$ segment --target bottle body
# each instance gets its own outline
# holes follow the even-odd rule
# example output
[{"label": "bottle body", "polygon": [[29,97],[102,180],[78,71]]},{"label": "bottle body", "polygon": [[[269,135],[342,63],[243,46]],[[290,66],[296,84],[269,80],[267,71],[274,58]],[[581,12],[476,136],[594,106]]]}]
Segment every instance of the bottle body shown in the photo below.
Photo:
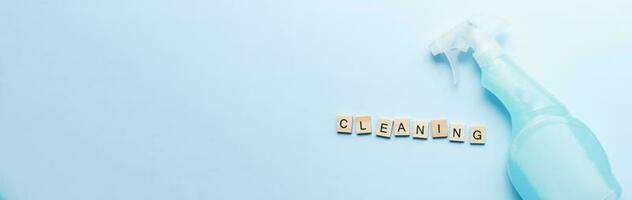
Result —
[{"label": "bottle body", "polygon": [[612,174],[606,154],[597,139],[588,127],[571,116],[564,106],[538,84],[525,74],[508,56],[495,54],[496,56],[478,55],[477,59],[482,71],[482,85],[500,99],[510,113],[512,120],[512,132],[513,138],[508,157],[508,174],[515,188],[524,199],[619,199],[621,188]]},{"label": "bottle body", "polygon": [[569,116],[543,115],[535,118],[515,135],[510,148],[508,160],[508,174],[514,186],[524,199],[618,199],[621,189],[611,172],[607,157],[604,150],[589,128],[579,121]]}]

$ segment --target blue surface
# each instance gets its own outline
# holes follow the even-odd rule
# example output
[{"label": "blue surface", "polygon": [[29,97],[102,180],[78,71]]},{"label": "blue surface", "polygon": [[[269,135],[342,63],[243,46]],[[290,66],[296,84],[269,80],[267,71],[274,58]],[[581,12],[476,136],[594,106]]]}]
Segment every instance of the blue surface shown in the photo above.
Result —
[{"label": "blue surface", "polygon": [[[632,166],[630,129],[625,127],[632,112],[631,80],[632,18],[630,1],[588,2],[553,2],[542,0],[525,2],[487,1],[232,1],[202,0],[142,1],[107,0],[88,1],[0,0],[0,199],[388,199],[519,199],[506,176],[505,161],[510,140],[509,116],[494,97],[481,88],[479,71],[467,57],[461,69],[460,84],[455,87],[447,64],[429,55],[427,45],[435,38],[474,12],[503,16],[512,24],[512,31],[504,40],[503,46],[523,68],[567,105],[572,112],[592,128],[607,152],[614,172],[622,186],[624,200],[632,183]],[[444,118],[469,124],[482,123],[488,125],[488,143],[484,146],[449,143],[446,139],[421,141],[408,138],[381,139],[374,136],[339,135],[335,133],[335,117],[337,113],[364,114],[389,117],[404,116],[426,119]]]}]

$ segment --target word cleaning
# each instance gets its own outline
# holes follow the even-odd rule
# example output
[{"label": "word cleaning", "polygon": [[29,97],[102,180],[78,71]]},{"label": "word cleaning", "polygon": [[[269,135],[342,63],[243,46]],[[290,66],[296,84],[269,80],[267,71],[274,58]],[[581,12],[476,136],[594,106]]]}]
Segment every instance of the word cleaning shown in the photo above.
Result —
[{"label": "word cleaning", "polygon": [[[378,118],[376,126],[376,136],[384,138],[391,138],[393,134],[396,137],[406,137],[411,136],[415,139],[427,139],[430,134],[433,139],[438,138],[449,138],[449,141],[462,143],[465,142],[466,135],[469,135],[470,144],[485,144],[486,140],[486,127],[482,125],[473,125],[469,127],[469,131],[466,130],[466,126],[461,123],[452,123],[448,125],[447,120],[443,119],[427,121],[423,120],[411,120],[408,118],[397,118],[393,119],[387,118]],[[338,133],[348,134],[352,134],[354,129],[357,135],[366,135],[372,133],[372,123],[371,116],[365,115],[359,115],[355,116],[347,115],[337,115],[336,120],[336,129]],[[428,125],[430,125],[430,130],[428,130]]]}]

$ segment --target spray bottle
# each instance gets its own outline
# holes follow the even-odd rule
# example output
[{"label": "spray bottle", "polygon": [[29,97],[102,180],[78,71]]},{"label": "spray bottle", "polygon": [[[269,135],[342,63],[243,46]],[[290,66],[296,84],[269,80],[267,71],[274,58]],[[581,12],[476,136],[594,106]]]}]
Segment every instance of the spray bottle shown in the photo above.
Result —
[{"label": "spray bottle", "polygon": [[605,152],[596,137],[585,124],[571,116],[565,106],[519,68],[502,49],[496,40],[497,35],[505,31],[508,26],[504,20],[498,18],[478,16],[460,24],[431,44],[430,49],[433,55],[445,54],[450,64],[456,85],[458,55],[472,49],[474,58],[480,67],[482,75],[482,86],[498,97],[510,113],[512,126],[512,142],[509,152],[507,169],[509,177],[514,187],[523,199],[618,199],[621,194],[621,188],[611,172],[608,159]]}]

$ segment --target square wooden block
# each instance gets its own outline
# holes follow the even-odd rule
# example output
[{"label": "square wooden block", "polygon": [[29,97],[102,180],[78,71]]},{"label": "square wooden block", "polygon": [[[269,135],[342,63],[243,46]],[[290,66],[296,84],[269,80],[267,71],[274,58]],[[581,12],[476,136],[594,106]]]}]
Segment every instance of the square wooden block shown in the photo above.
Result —
[{"label": "square wooden block", "polygon": [[475,126],[471,126],[470,131],[470,144],[481,144],[481,145],[486,143],[486,127],[481,125],[477,125]]},{"label": "square wooden block", "polygon": [[355,126],[355,130],[356,134],[360,135],[369,134],[372,132],[371,125],[371,117],[367,115],[360,115],[354,117]]},{"label": "square wooden block", "polygon": [[376,136],[387,138],[390,138],[391,136],[392,128],[393,124],[393,120],[385,118],[380,118],[378,121],[376,128]]},{"label": "square wooden block", "polygon": [[397,137],[406,137],[410,136],[410,120],[407,118],[398,118],[394,120],[393,129],[394,135]]},{"label": "square wooden block", "polygon": [[458,123],[454,123],[450,125],[449,139],[452,142],[464,142],[465,140],[466,132],[464,124]]},{"label": "square wooden block", "polygon": [[411,130],[413,138],[422,139],[427,139],[429,134],[428,133],[428,122],[423,120],[414,120],[412,124]]},{"label": "square wooden block", "polygon": [[431,123],[432,128],[431,129],[431,133],[433,138],[444,138],[448,136],[448,125],[447,120],[432,120]]},{"label": "square wooden block", "polygon": [[337,115],[336,120],[336,129],[338,133],[344,133],[351,134],[352,132],[352,125],[353,127],[352,120],[352,116],[348,115]]}]

